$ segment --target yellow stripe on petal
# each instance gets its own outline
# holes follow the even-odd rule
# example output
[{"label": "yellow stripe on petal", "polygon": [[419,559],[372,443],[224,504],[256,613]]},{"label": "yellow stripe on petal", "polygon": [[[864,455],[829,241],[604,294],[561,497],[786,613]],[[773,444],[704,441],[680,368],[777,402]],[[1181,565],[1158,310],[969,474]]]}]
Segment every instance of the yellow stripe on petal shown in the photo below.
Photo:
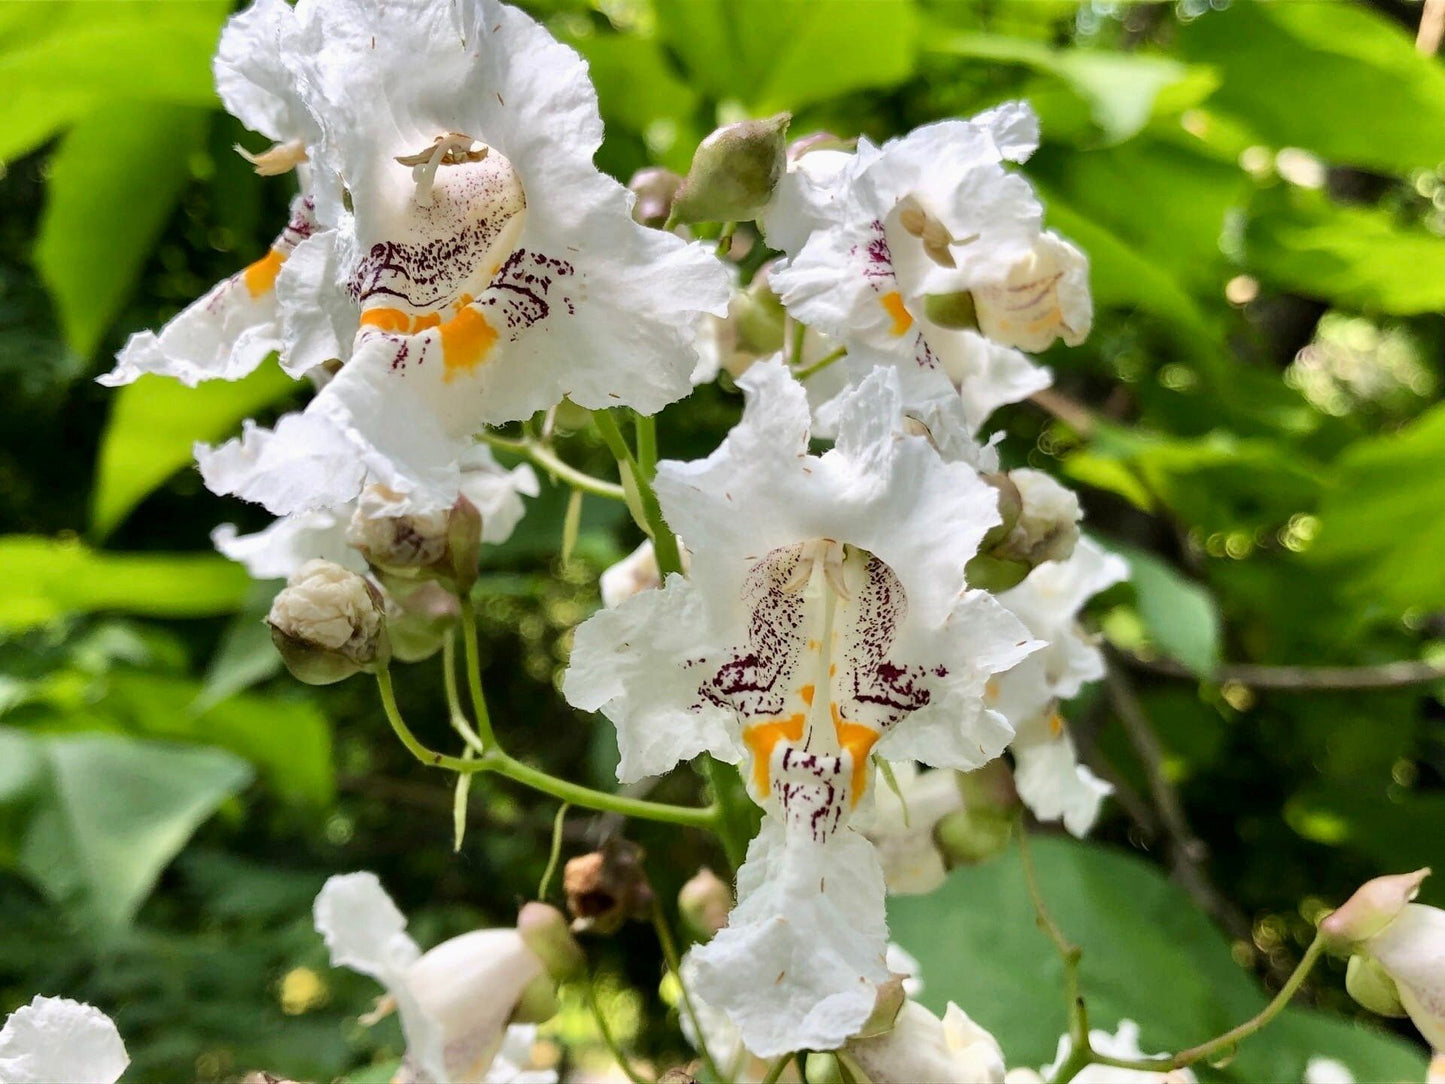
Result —
[{"label": "yellow stripe on petal", "polygon": [[269,250],[265,257],[247,266],[242,273],[243,282],[253,298],[259,297],[273,289],[280,270],[286,259],[286,254],[274,247]]},{"label": "yellow stripe on petal", "polygon": [[868,780],[869,756],[872,748],[879,738],[879,733],[872,728],[843,719],[835,703],[831,707],[835,729],[839,743],[853,757],[850,802],[855,807],[864,793]]},{"label": "yellow stripe on petal", "polygon": [[913,326],[914,319],[906,307],[900,293],[896,290],[881,296],[880,302],[892,318],[890,333],[895,336],[902,336]]},{"label": "yellow stripe on petal", "polygon": [[470,371],[485,359],[498,338],[498,332],[477,309],[469,307],[463,309],[452,319],[439,325],[447,381],[454,378],[459,371]]},{"label": "yellow stripe on petal", "polygon": [[753,755],[753,779],[755,788],[759,795],[766,795],[770,788],[770,759],[774,748],[782,739],[794,743],[801,741],[805,724],[805,716],[800,713],[784,719],[758,724],[743,731],[743,739]]}]

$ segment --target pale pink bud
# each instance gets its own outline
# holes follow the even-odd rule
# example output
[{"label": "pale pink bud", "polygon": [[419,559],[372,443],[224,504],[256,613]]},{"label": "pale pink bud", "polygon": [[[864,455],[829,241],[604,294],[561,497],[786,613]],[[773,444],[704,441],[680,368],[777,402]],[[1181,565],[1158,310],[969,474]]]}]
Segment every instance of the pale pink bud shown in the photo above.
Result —
[{"label": "pale pink bud", "polygon": [[1319,929],[1332,951],[1343,953],[1379,934],[1402,913],[1408,904],[1417,896],[1422,882],[1431,872],[1426,868],[1412,873],[1379,877],[1364,883],[1344,904],[1321,921]]}]

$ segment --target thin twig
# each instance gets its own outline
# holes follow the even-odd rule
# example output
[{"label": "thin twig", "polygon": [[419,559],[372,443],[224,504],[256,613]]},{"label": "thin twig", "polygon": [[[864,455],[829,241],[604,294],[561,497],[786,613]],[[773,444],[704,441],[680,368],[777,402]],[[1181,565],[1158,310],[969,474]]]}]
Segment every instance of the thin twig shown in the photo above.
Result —
[{"label": "thin twig", "polygon": [[681,973],[681,964],[677,946],[666,920],[660,901],[654,900],[652,922],[666,965],[677,983],[683,1009],[691,1022],[701,1057],[711,1078],[720,1081],[725,1079],[719,1070],[708,1046],[706,1033]]},{"label": "thin twig", "polygon": [[[1361,690],[1403,688],[1445,679],[1445,664],[1420,659],[1356,666],[1305,666],[1234,663],[1220,665],[1206,679],[1213,684],[1235,683],[1257,689],[1300,692]],[[1146,658],[1130,653],[1121,656],[1134,667],[1171,677],[1199,680],[1199,676],[1178,662],[1164,657]]]},{"label": "thin twig", "polygon": [[571,807],[569,803],[563,801],[558,809],[554,820],[548,862],[540,881],[536,899],[540,901],[546,900],[550,884],[559,863],[566,815]]},{"label": "thin twig", "polygon": [[582,983],[587,1001],[598,1027],[599,1033],[604,1043],[622,1071],[633,1084],[645,1084],[647,1079],[634,1068],[625,1053],[617,1042],[600,1004],[596,991],[595,980],[590,974]]},{"label": "thin twig", "polygon": [[1041,390],[1030,396],[1030,400],[1047,412],[1070,426],[1084,439],[1091,437],[1097,425],[1097,417],[1093,410],[1053,388]]},{"label": "thin twig", "polygon": [[1416,48],[1420,53],[1432,56],[1437,53],[1445,30],[1445,0],[1425,0],[1422,11],[1416,39]]}]

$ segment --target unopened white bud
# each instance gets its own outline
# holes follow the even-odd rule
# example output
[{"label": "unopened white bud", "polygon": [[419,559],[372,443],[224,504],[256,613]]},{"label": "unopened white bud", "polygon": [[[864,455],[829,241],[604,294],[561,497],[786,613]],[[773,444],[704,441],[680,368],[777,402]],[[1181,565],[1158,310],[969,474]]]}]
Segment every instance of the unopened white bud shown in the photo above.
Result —
[{"label": "unopened white bud", "polygon": [[632,214],[633,219],[640,224],[660,229],[670,217],[673,201],[684,179],[672,170],[658,167],[649,167],[635,172],[626,187],[637,197]]},{"label": "unopened white bud", "polygon": [[973,1021],[957,1004],[950,1003],[942,1021],[917,1002],[909,1001],[902,1006],[891,1030],[873,1037],[849,1040],[842,1057],[860,1068],[868,1079],[877,1082],[927,1081],[954,1082],[961,1084],[1004,1084],[1005,1066],[1002,1051],[992,1035]]},{"label": "unopened white bud", "polygon": [[420,570],[436,564],[445,555],[450,512],[447,508],[412,514],[399,511],[400,495],[380,485],[372,485],[362,492],[346,532],[346,540],[373,566],[393,572],[404,572]]},{"label": "unopened white bud", "polygon": [[1319,928],[1332,951],[1344,952],[1380,933],[1403,912],[1416,897],[1430,870],[1425,868],[1407,874],[1382,876],[1366,882],[1344,904],[1321,921]]},{"label": "unopened white bud", "polygon": [[1019,469],[1008,473],[1020,496],[1021,505],[1015,525],[1002,545],[1008,555],[1035,565],[1052,560],[1065,560],[1072,554],[1079,536],[1078,524],[1082,515],[1077,495],[1043,472],[1029,469]]},{"label": "unopened white bud", "polygon": [[692,931],[704,940],[709,939],[725,926],[734,901],[731,888],[709,868],[704,867],[685,883],[679,892],[678,899],[679,912]]},{"label": "unopened white bud", "polygon": [[275,599],[267,618],[273,640],[290,672],[308,684],[329,684],[385,661],[389,655],[382,598],[376,588],[363,577],[335,563],[315,559],[302,566]]}]

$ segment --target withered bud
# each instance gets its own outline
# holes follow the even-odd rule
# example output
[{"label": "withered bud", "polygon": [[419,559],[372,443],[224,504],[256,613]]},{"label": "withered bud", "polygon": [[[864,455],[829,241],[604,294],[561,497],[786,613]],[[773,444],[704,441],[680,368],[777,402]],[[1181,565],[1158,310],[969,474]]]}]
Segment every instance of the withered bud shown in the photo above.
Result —
[{"label": "withered bud", "polygon": [[337,682],[360,671],[385,665],[389,658],[383,599],[376,587],[361,576],[331,561],[313,560],[302,566],[276,597],[266,619],[274,643],[290,673],[305,683],[321,685]]},{"label": "withered bud", "polygon": [[650,914],[655,898],[643,866],[644,851],[636,844],[620,838],[606,840],[598,850],[569,860],[565,867],[563,882],[568,911],[573,917],[571,928],[576,933],[590,932],[606,935],[613,933],[628,919],[642,919]]},{"label": "withered bud", "polygon": [[475,579],[481,544],[481,518],[477,508],[463,495],[449,508],[415,512],[407,510],[402,496],[383,486],[373,484],[361,494],[346,533],[347,541],[377,570],[399,577],[440,576],[456,582],[460,590],[468,590]]},{"label": "withered bud", "polygon": [[737,122],[717,129],[699,144],[686,177],[673,202],[672,220],[679,223],[748,221],[756,217],[767,204],[785,169],[786,132],[792,114],[780,113],[770,118]]},{"label": "withered bud", "polygon": [[685,1067],[672,1067],[665,1071],[658,1079],[658,1084],[697,1084],[697,1079],[693,1071],[694,1065]]},{"label": "withered bud", "polygon": [[996,592],[1005,590],[1022,581],[1034,567],[1047,561],[1065,560],[1071,555],[1078,541],[1081,512],[1077,496],[1043,472],[1029,469],[1009,471],[1006,482],[993,475],[988,480],[1000,491],[1000,510],[1005,522],[988,533],[980,552],[965,566],[970,586]]},{"label": "withered bud", "polygon": [[702,940],[707,941],[726,926],[729,913],[733,905],[733,895],[729,885],[716,875],[711,869],[704,867],[685,883],[679,891],[678,902],[679,913],[692,932]]},{"label": "withered bud", "polygon": [[632,213],[633,219],[640,224],[655,228],[662,228],[670,216],[674,199],[684,179],[674,171],[659,167],[648,167],[635,172],[626,187],[637,197]]}]

